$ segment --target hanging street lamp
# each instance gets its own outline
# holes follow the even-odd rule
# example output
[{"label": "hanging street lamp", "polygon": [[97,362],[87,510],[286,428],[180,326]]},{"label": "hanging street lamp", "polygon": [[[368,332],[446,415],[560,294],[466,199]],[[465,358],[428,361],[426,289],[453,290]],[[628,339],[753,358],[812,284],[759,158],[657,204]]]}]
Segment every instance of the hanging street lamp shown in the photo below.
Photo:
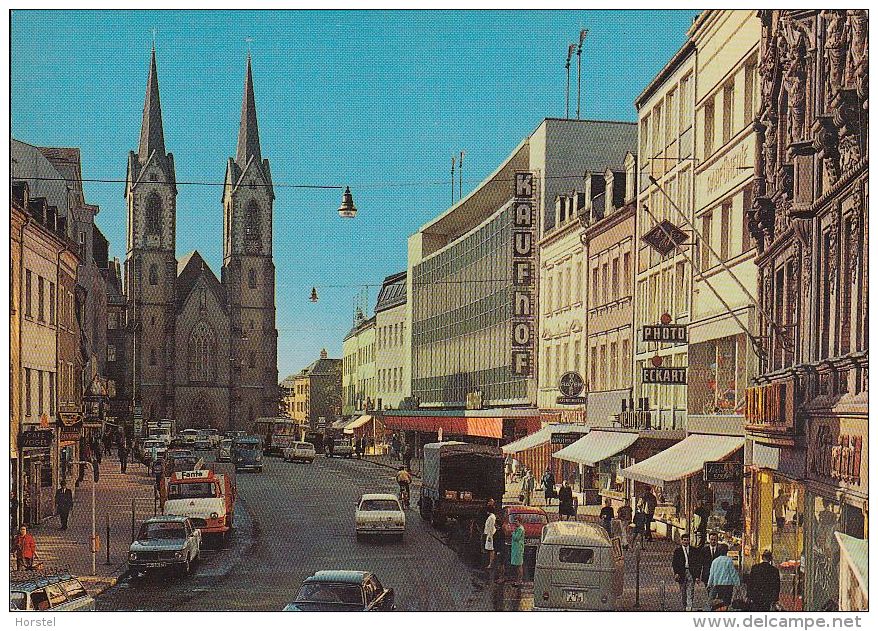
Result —
[{"label": "hanging street lamp", "polygon": [[352,218],[356,217],[357,209],[354,204],[349,186],[346,186],[343,195],[341,204],[338,210],[339,214],[342,218]]}]

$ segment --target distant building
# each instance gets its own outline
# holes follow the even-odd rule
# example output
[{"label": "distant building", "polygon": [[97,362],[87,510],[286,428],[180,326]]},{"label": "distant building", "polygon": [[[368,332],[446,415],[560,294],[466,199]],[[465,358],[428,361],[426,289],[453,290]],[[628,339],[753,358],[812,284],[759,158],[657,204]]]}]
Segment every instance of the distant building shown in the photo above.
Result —
[{"label": "distant building", "polygon": [[281,385],[285,393],[284,400],[286,411],[290,417],[311,430],[321,430],[339,417],[342,412],[341,386],[342,382],[342,360],[328,357],[327,351],[323,349],[320,354],[320,358],[296,374],[286,378]]},{"label": "distant building", "polygon": [[343,340],[342,405],[342,415],[349,416],[362,411],[374,410],[376,402],[376,376],[375,351],[376,317],[367,318],[358,310],[354,326]]}]

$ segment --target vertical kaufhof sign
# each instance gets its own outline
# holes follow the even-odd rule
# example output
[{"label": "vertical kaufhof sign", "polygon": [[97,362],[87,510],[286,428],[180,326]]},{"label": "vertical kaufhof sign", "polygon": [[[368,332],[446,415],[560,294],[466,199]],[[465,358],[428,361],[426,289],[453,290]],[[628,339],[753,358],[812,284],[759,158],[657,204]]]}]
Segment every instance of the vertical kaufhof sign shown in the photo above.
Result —
[{"label": "vertical kaufhof sign", "polygon": [[513,306],[512,313],[512,374],[522,376],[533,376],[534,340],[534,295],[535,273],[535,225],[536,215],[534,189],[534,172],[516,172],[514,183],[512,238]]}]

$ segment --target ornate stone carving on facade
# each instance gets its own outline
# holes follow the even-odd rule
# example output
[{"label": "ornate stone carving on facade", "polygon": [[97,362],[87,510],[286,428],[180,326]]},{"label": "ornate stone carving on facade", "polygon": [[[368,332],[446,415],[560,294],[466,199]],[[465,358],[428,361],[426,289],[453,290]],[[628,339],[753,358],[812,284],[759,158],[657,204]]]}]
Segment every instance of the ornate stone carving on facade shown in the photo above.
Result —
[{"label": "ornate stone carving on facade", "polygon": [[831,117],[827,116],[820,116],[815,119],[812,129],[814,140],[814,147],[817,151],[817,157],[821,159],[826,170],[831,185],[835,183],[840,176],[840,158],[838,148],[838,131]]},{"label": "ornate stone carving on facade", "polygon": [[763,150],[764,160],[764,169],[766,181],[772,183],[774,189],[776,189],[776,183],[777,131],[777,120],[771,111],[763,120],[765,128],[765,138]]},{"label": "ornate stone carving on facade", "polygon": [[861,94],[862,98],[867,98],[869,90],[861,91],[860,82],[868,80],[868,11],[860,9],[860,10],[848,10],[846,24],[849,40],[844,71],[844,87],[848,89],[857,89]]},{"label": "ornate stone carving on facade", "polygon": [[[794,155],[802,148],[802,143],[806,143],[805,132],[805,124],[807,93],[808,55],[808,36],[804,26],[793,21],[794,34],[790,34],[794,39],[791,46],[789,46],[784,64],[785,68],[783,78],[788,97],[789,127],[788,131],[789,143],[789,152]],[[785,40],[781,37],[779,43]]]},{"label": "ornate stone carving on facade", "polygon": [[861,218],[863,210],[862,205],[863,203],[862,194],[858,191],[853,194],[853,202],[850,214],[850,231],[848,247],[848,262],[852,283],[857,284],[857,272],[861,256],[861,252],[859,236]]},{"label": "ornate stone carving on facade", "polygon": [[824,55],[826,62],[825,89],[827,95],[832,96],[840,89],[844,87],[847,51],[847,39],[848,34],[846,12],[842,10],[822,10],[821,15],[825,22],[825,32]]},{"label": "ornate stone carving on facade", "polygon": [[758,196],[754,198],[748,226],[752,235],[760,242],[764,245],[770,244],[773,240],[775,229],[775,205],[772,199],[767,196]]},{"label": "ornate stone carving on facade", "polygon": [[828,235],[829,239],[827,256],[830,273],[829,274],[829,280],[830,290],[834,293],[836,289],[836,282],[838,270],[838,235],[840,228],[840,210],[837,203],[833,203],[830,218]]},{"label": "ornate stone carving on facade", "polygon": [[802,251],[801,241],[796,240],[793,244],[793,254],[791,259],[792,267],[792,271],[790,280],[791,284],[798,284],[800,279],[799,275],[800,273],[800,266]]}]

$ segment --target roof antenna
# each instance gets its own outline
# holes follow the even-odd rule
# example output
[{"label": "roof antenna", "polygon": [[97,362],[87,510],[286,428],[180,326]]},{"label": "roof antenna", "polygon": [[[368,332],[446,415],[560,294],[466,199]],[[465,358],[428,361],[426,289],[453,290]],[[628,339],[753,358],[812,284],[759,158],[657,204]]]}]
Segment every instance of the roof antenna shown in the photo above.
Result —
[{"label": "roof antenna", "polygon": [[155,27],[153,27],[151,31],[152,35],[152,52],[155,52],[156,48],[156,32],[157,32]]},{"label": "roof antenna", "polygon": [[252,57],[251,56],[251,45],[253,41],[252,37],[247,36],[246,38],[245,36],[245,42],[247,43],[248,49],[248,58]]},{"label": "roof antenna", "polygon": [[578,121],[580,118],[580,109],[581,87],[581,58],[583,43],[588,33],[588,29],[580,29],[579,42],[577,50],[577,72],[578,76],[577,81],[577,102],[576,117]]}]

